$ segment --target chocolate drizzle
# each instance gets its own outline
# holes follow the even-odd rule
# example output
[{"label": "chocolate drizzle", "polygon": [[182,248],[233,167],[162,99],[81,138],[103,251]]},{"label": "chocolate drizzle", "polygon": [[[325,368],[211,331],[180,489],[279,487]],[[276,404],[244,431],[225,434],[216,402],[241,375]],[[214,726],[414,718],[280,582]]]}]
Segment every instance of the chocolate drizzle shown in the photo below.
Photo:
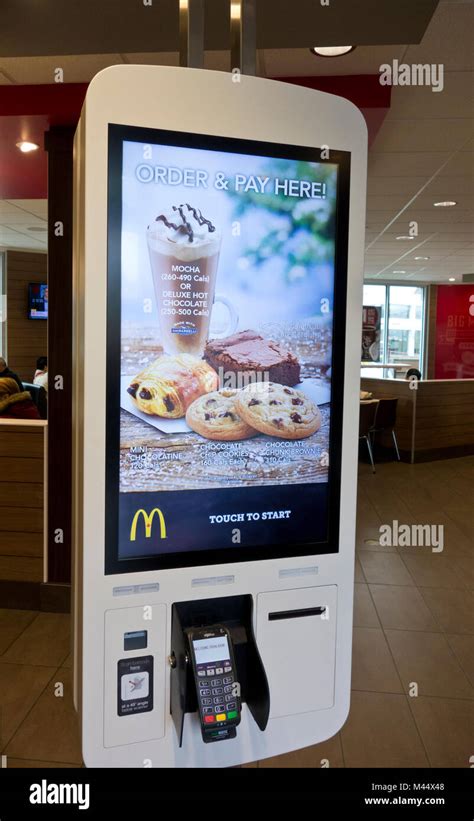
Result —
[{"label": "chocolate drizzle", "polygon": [[[184,214],[184,206],[182,203],[181,205],[172,207],[174,211],[178,213],[182,222],[177,224],[168,220],[166,216],[162,214],[156,217],[155,221],[162,221],[168,229],[172,229],[179,233],[187,236],[190,243],[194,242],[194,232],[192,226]],[[201,211],[186,203],[186,207],[196,221],[201,226],[206,225],[210,234],[216,230],[210,220],[204,218]]]},{"label": "chocolate drizzle", "polygon": [[186,203],[186,206],[200,226],[207,225],[210,234],[215,231],[215,226],[212,225],[211,221],[203,217],[202,213],[200,210],[193,207]]}]

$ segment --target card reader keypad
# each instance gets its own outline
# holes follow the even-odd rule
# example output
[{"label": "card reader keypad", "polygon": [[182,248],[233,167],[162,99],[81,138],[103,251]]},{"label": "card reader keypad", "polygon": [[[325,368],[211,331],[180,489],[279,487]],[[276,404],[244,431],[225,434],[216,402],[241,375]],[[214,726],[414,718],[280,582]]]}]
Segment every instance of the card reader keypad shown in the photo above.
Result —
[{"label": "card reader keypad", "polygon": [[237,704],[233,690],[234,678],[230,661],[222,662],[216,666],[198,670],[199,697],[201,710],[205,724],[219,723],[236,719],[238,715]]}]

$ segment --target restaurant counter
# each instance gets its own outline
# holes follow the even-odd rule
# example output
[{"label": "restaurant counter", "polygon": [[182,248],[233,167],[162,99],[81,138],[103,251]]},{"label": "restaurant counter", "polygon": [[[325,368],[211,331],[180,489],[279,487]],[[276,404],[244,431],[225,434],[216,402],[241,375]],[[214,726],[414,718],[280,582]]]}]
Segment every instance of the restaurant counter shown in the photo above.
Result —
[{"label": "restaurant counter", "polygon": [[[370,392],[375,399],[398,397],[396,433],[402,461],[417,462],[474,454],[474,379],[454,380],[428,380],[412,381],[408,380],[362,377],[360,390]],[[379,442],[392,448],[391,440],[387,437]]]}]

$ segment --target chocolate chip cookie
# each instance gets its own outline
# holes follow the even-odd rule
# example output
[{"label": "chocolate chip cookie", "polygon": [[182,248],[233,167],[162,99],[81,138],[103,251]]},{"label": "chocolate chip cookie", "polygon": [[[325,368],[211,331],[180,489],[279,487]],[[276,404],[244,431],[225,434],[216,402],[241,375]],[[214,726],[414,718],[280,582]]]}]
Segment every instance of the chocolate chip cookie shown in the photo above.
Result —
[{"label": "chocolate chip cookie", "polygon": [[186,413],[186,421],[190,428],[207,439],[227,441],[246,439],[256,435],[257,430],[245,422],[240,416],[236,409],[236,401],[239,391],[234,389],[222,389],[200,397],[191,404]]},{"label": "chocolate chip cookie", "polygon": [[276,383],[252,383],[239,392],[235,404],[236,412],[246,423],[261,432],[269,435],[287,439],[301,439],[309,436],[318,430],[321,425],[321,415],[318,407],[302,391]]}]

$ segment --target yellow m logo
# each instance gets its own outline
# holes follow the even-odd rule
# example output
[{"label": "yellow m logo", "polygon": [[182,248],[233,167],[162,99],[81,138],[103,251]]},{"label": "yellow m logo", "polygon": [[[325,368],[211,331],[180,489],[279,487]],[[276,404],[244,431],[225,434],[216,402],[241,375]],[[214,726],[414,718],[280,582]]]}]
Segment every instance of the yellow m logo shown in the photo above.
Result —
[{"label": "yellow m logo", "polygon": [[166,539],[166,526],[164,517],[160,509],[154,508],[149,515],[144,509],[137,510],[133,518],[130,533],[130,541],[135,541],[138,522],[139,518],[143,516],[145,528],[145,538],[150,538],[151,536],[153,520],[155,515],[158,515],[160,526],[160,539]]}]

